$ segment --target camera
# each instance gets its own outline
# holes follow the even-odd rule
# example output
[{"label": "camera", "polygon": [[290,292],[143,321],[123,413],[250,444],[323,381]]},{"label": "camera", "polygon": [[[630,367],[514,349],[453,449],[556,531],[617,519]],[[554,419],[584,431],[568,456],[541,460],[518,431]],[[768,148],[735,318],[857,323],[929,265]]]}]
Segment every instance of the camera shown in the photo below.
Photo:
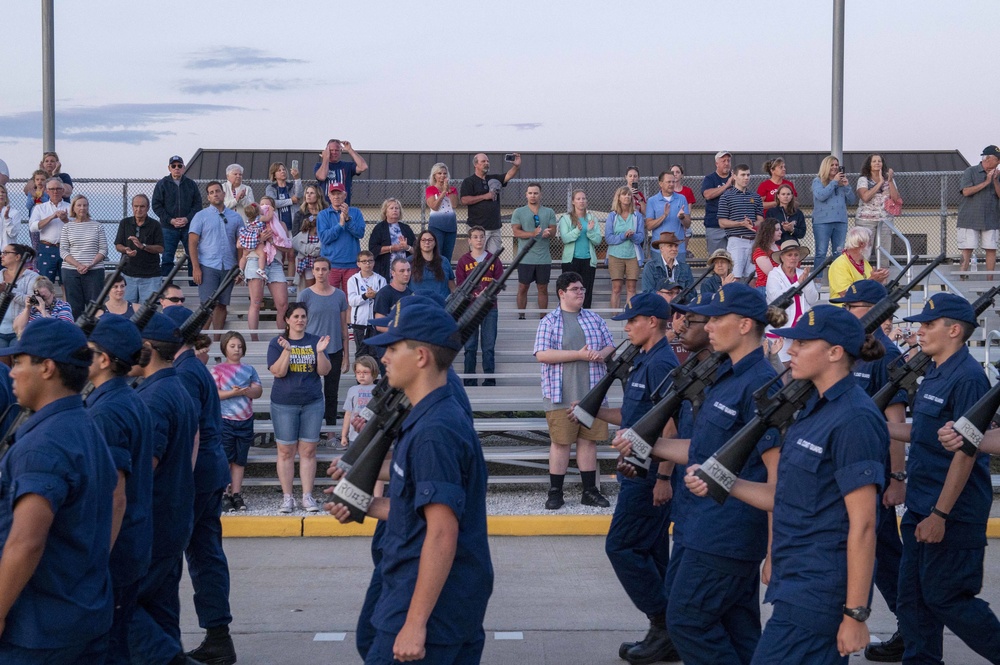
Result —
[{"label": "camera", "polygon": [[507,153],[504,157],[504,161],[507,162],[512,163],[515,161],[516,157],[515,153]]},{"label": "camera", "polygon": [[32,306],[39,306],[40,301],[37,295],[32,295],[27,298],[27,303]]}]

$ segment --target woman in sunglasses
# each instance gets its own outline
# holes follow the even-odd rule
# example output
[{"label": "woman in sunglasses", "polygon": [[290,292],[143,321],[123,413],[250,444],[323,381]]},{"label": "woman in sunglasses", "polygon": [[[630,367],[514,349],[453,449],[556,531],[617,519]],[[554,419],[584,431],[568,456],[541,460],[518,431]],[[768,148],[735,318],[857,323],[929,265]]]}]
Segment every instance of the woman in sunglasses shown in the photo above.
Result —
[{"label": "woman in sunglasses", "polygon": [[[10,345],[16,337],[14,330],[14,322],[17,317],[25,308],[28,298],[34,292],[35,282],[39,276],[37,272],[26,268],[18,278],[13,289],[13,296],[11,303],[0,324],[0,348],[4,348]],[[5,246],[0,253],[0,288],[5,288],[13,281],[21,260],[27,254],[29,261],[36,255],[34,251],[26,245],[13,243]]]},{"label": "woman in sunglasses", "polygon": [[[27,324],[39,318],[57,318],[71,323],[75,320],[70,305],[65,301],[56,297],[54,284],[47,278],[39,275],[35,280],[32,294],[26,300],[27,305],[13,321],[13,328],[15,333],[20,336]],[[5,253],[4,258],[8,258]]]}]

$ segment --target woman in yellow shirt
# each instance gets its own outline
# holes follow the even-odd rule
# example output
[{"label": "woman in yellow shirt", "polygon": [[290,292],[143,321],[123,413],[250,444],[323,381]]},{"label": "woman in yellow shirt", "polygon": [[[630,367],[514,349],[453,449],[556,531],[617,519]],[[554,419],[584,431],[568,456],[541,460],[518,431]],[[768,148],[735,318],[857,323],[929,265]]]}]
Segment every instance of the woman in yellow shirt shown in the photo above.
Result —
[{"label": "woman in yellow shirt", "polygon": [[843,252],[830,266],[828,274],[830,298],[837,298],[842,296],[853,282],[865,279],[871,279],[883,284],[888,276],[888,268],[884,268],[873,270],[871,264],[867,261],[872,243],[872,237],[870,229],[855,226],[848,231]]}]

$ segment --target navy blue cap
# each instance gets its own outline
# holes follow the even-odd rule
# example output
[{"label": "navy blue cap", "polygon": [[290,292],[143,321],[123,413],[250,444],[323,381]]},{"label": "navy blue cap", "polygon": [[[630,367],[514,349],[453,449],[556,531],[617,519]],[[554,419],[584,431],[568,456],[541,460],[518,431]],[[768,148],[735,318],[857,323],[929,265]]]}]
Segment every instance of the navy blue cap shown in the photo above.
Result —
[{"label": "navy blue cap", "polygon": [[168,165],[171,164],[179,162],[179,163],[184,164],[184,160],[181,156],[177,155],[173,155],[168,162]]},{"label": "navy blue cap", "polygon": [[692,307],[697,307],[708,304],[712,298],[712,294],[704,293],[699,293],[695,296],[692,296],[690,300],[683,304],[679,304],[675,302],[670,303],[673,310],[679,312],[686,314],[690,312]]},{"label": "navy blue cap", "polygon": [[170,317],[163,313],[157,312],[152,317],[141,333],[142,339],[175,343],[181,343],[182,340],[178,333],[178,326]]},{"label": "navy blue cap", "polygon": [[[400,306],[405,308],[411,305],[422,304],[430,306],[442,306],[442,301],[436,297],[432,297],[425,294],[419,295],[415,295],[405,296],[396,302],[402,303]],[[393,315],[391,314],[386,316],[373,318],[369,320],[369,325],[380,327],[387,327],[392,320]]]},{"label": "navy blue cap", "polygon": [[668,320],[670,317],[670,304],[665,301],[663,297],[653,292],[645,292],[633,296],[622,312],[612,317],[612,320],[618,321],[627,320],[637,316],[653,316],[663,320]]},{"label": "navy blue cap", "polygon": [[119,360],[131,365],[136,363],[142,347],[142,337],[137,327],[126,317],[106,312],[99,320],[91,334],[89,340],[100,347],[103,351]]},{"label": "navy blue cap", "polygon": [[456,350],[461,348],[456,321],[439,305],[421,302],[402,305],[403,298],[390,311],[387,331],[366,340],[367,344],[374,346],[388,346],[403,340],[417,341]]},{"label": "navy blue cap", "polygon": [[937,293],[927,300],[921,313],[910,317],[904,317],[903,321],[912,322],[927,322],[942,318],[946,318],[969,323],[977,327],[978,325],[972,305],[964,298],[955,294],[947,293]]},{"label": "navy blue cap", "polygon": [[859,357],[865,340],[865,332],[860,320],[845,309],[829,305],[817,305],[802,315],[794,327],[776,329],[772,331],[776,335],[787,338],[805,340],[821,339],[832,345],[842,346],[846,352],[855,358]]},{"label": "navy blue cap", "polygon": [[655,290],[658,291],[667,291],[675,289],[683,289],[682,285],[675,281],[668,278],[662,278],[658,283]]},{"label": "navy blue cap", "polygon": [[182,305],[172,305],[162,309],[162,313],[167,316],[179,327],[188,320],[188,319],[193,313],[193,311]]},{"label": "navy blue cap", "polygon": [[866,279],[857,281],[851,284],[841,297],[837,298],[831,298],[828,302],[838,304],[863,302],[875,304],[879,302],[887,297],[888,293],[884,286],[878,282],[870,279]]},{"label": "navy blue cap", "polygon": [[752,319],[767,324],[767,303],[764,297],[758,290],[740,282],[734,282],[724,286],[714,295],[709,303],[701,306],[689,306],[686,311],[707,316],[720,316],[728,314],[734,314]]},{"label": "navy blue cap", "polygon": [[0,349],[0,356],[9,356],[23,354],[81,367],[89,367],[91,363],[89,357],[90,353],[80,353],[80,349],[87,346],[87,338],[79,327],[72,323],[62,320],[50,318],[39,318],[27,325],[20,338],[12,345],[6,348]]}]

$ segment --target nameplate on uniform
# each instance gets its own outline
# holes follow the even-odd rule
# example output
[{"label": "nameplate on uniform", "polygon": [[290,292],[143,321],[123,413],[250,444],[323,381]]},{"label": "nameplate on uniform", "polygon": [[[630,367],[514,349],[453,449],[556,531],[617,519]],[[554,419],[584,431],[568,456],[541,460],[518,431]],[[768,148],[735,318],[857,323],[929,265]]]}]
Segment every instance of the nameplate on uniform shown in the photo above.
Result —
[{"label": "nameplate on uniform", "polygon": [[964,417],[962,417],[953,424],[953,429],[960,434],[975,447],[979,448],[984,435],[976,426]]},{"label": "nameplate on uniform", "polygon": [[362,490],[345,479],[341,479],[334,490],[334,495],[340,497],[353,506],[366,513],[372,501],[372,495]]},{"label": "nameplate on uniform", "polygon": [[622,437],[626,439],[631,445],[633,455],[637,458],[644,461],[648,459],[652,450],[652,446],[650,445],[631,429],[627,429],[622,432]]},{"label": "nameplate on uniform", "polygon": [[370,421],[375,417],[375,413],[368,408],[369,407],[365,407],[360,410],[359,415],[363,420]]},{"label": "nameplate on uniform", "polygon": [[728,469],[720,463],[712,456],[701,466],[701,470],[720,485],[728,492],[730,492],[736,480],[736,476]]}]

